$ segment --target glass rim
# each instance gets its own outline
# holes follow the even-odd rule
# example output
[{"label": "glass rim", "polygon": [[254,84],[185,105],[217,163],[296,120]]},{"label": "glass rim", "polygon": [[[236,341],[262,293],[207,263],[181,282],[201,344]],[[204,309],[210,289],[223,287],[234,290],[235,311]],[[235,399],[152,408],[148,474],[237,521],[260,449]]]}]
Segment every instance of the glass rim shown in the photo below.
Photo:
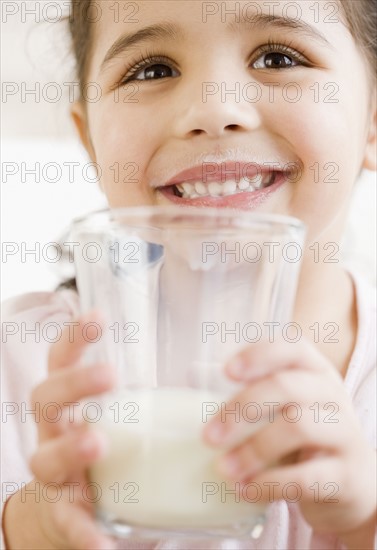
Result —
[{"label": "glass rim", "polygon": [[[264,225],[271,227],[281,225],[300,231],[305,231],[306,227],[303,221],[295,217],[287,215],[270,213],[259,213],[252,211],[234,209],[210,207],[204,207],[169,205],[144,205],[140,206],[105,208],[91,212],[73,219],[71,223],[71,230],[82,229],[95,230],[118,222],[110,216],[115,215],[127,219],[125,223],[127,225],[128,218],[131,224],[133,219],[135,220],[145,216],[145,218],[159,216],[173,219],[177,215],[181,217],[187,216],[187,218],[194,217],[207,219],[234,219],[236,228],[239,222],[244,222],[246,226],[251,227],[255,224]],[[102,222],[90,228],[90,224],[97,221]]]}]

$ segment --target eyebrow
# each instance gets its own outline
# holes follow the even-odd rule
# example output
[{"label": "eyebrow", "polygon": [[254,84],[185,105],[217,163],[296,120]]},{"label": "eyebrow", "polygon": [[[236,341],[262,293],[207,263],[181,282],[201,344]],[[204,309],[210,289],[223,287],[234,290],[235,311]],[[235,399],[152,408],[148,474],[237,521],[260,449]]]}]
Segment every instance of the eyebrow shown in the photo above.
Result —
[{"label": "eyebrow", "polygon": [[[185,37],[185,33],[183,29],[180,25],[169,23],[160,23],[140,29],[134,33],[121,35],[108,50],[101,64],[99,73],[103,71],[110,61],[121,54],[125,51],[148,41],[156,39],[161,40],[167,39],[172,40],[181,39]],[[243,19],[237,22],[232,22],[228,23],[227,28],[232,31],[235,32],[241,29],[251,29],[255,27],[262,29],[269,27],[300,32],[309,37],[329,47],[333,48],[324,35],[318,30],[303,21],[281,16],[262,14],[258,14],[248,19]]]},{"label": "eyebrow", "polygon": [[328,47],[333,48],[331,44],[322,33],[311,25],[303,21],[282,16],[263,14],[256,14],[255,16],[248,19],[249,20],[244,19],[238,22],[231,22],[228,24],[228,28],[234,31],[236,31],[241,28],[251,29],[256,26],[262,29],[269,27],[276,27],[274,28],[299,32],[317,41]]},{"label": "eyebrow", "polygon": [[125,34],[119,37],[108,50],[100,66],[100,72],[102,72],[107,64],[114,58],[121,54],[126,50],[151,40],[156,39],[160,40],[167,39],[173,40],[184,37],[185,33],[182,27],[178,25],[169,23],[163,23],[159,24],[153,25],[141,29],[131,34]]}]

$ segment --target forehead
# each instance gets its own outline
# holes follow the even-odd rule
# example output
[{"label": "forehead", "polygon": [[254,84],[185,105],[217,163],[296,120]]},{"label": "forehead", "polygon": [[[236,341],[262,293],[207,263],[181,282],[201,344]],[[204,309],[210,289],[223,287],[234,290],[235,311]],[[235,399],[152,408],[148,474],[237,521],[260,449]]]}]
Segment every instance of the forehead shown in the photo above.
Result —
[{"label": "forehead", "polygon": [[200,26],[202,31],[214,24],[224,24],[244,20],[249,21],[251,26],[256,15],[263,13],[272,16],[282,16],[296,20],[305,20],[309,23],[319,24],[324,23],[331,24],[343,19],[343,13],[340,0],[313,2],[306,0],[256,0],[252,1],[244,0],[205,1],[199,0],[150,0],[132,1],[122,0],[115,2],[107,0],[92,0],[94,7],[94,20],[99,34],[110,26],[124,27],[131,31],[141,25],[147,25],[159,19],[180,21],[182,25],[195,23]]},{"label": "forehead", "polygon": [[208,1],[194,0],[163,0],[123,1],[95,0],[93,4],[92,20],[95,21],[92,54],[93,67],[99,67],[109,49],[119,37],[134,34],[142,29],[157,26],[166,28],[155,33],[153,39],[164,44],[188,45],[191,49],[200,48],[205,53],[205,48],[220,45],[222,41],[246,31],[251,36],[258,30],[268,31],[278,27],[287,34],[301,34],[304,38],[311,39],[316,32],[341,47],[344,33],[350,35],[344,24],[341,6],[339,0],[314,2],[303,0]]}]

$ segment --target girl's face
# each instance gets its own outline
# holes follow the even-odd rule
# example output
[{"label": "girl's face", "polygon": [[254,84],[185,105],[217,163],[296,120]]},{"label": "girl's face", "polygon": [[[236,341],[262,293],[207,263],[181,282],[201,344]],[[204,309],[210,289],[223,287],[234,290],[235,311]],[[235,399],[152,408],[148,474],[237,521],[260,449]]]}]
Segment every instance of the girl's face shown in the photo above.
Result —
[{"label": "girl's face", "polygon": [[133,2],[96,2],[94,33],[88,78],[88,96],[86,117],[78,104],[74,109],[74,117],[90,155],[100,168],[100,181],[111,207],[177,203],[181,204],[235,207],[296,216],[308,224],[311,240],[336,237],[340,230],[353,185],[362,167],[374,169],[375,114],[370,112],[371,94],[366,63],[352,36],[341,19],[342,14],[337,2],[277,1],[232,2],[152,0]]}]

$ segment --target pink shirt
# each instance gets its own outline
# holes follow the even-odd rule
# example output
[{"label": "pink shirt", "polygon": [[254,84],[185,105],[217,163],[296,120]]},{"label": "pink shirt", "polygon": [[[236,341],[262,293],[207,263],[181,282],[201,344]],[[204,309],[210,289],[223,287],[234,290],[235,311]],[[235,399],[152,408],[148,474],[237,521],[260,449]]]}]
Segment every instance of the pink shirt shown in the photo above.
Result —
[{"label": "pink shirt", "polygon": [[[7,497],[20,488],[22,483],[28,483],[33,477],[28,466],[28,460],[36,448],[37,436],[35,420],[37,415],[28,413],[31,389],[46,377],[49,342],[56,339],[60,327],[79,313],[78,295],[69,289],[54,293],[33,293],[10,299],[3,304],[2,314],[3,324],[3,344],[1,381],[2,413],[2,508]],[[250,549],[269,550],[340,549],[344,548],[335,537],[315,534],[301,515],[298,505],[279,500],[270,505],[264,531],[259,540],[245,539],[199,540],[169,539],[152,542],[132,539],[119,541],[119,549],[157,549],[161,550],[176,549],[222,549],[237,550]],[[376,308],[375,291],[360,276],[353,274],[357,300],[358,332],[356,344],[344,383],[352,399],[363,430],[371,445],[376,449]],[[26,332],[35,329],[34,334]]]}]

